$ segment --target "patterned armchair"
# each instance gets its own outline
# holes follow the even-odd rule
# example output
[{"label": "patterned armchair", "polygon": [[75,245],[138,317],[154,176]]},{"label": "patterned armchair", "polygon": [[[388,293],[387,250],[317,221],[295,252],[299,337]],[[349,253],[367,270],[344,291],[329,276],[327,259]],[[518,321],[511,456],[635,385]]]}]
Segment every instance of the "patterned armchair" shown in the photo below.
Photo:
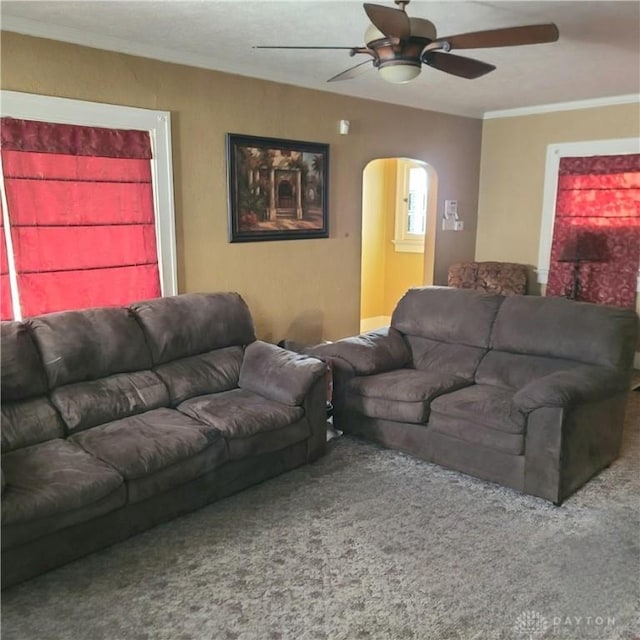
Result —
[{"label": "patterned armchair", "polygon": [[479,290],[494,294],[507,295],[526,295],[527,283],[527,270],[525,265],[514,263],[489,261],[485,262],[474,262],[468,261],[455,263],[450,266],[448,274],[448,285],[452,287]]}]

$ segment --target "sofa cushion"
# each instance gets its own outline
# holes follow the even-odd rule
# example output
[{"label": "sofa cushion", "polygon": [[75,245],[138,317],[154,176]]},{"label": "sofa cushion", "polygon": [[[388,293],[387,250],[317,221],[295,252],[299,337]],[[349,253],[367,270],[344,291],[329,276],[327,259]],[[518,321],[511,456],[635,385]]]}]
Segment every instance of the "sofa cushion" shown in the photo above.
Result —
[{"label": "sofa cushion", "polygon": [[47,393],[47,382],[44,369],[37,349],[25,325],[19,322],[3,322],[0,327],[0,352],[2,356],[2,366],[0,370],[0,393],[3,402],[21,400],[35,397]]},{"label": "sofa cushion", "polygon": [[417,423],[426,422],[429,416],[429,407],[431,400],[439,395],[472,383],[464,379],[454,376],[442,376],[438,372],[421,371],[413,369],[400,369],[375,375],[355,377],[348,384],[347,407],[369,417],[406,422]]},{"label": "sofa cushion", "polygon": [[168,405],[169,399],[167,388],[155,373],[148,371],[120,374],[106,377],[99,380],[66,385],[53,391],[51,397],[53,403],[59,411],[66,424],[69,434],[146,411]]},{"label": "sofa cushion", "polygon": [[98,379],[109,375],[147,369],[151,367],[150,355],[142,331],[129,311],[123,308],[101,308],[55,313],[32,318],[27,323],[40,350],[50,389],[71,383]]},{"label": "sofa cushion", "polygon": [[[116,469],[127,481],[130,502],[135,502],[202,475],[224,461],[226,453],[224,442],[219,432],[172,409],[162,408],[95,427],[72,436],[70,440]],[[196,457],[206,450],[207,456]]]},{"label": "sofa cushion", "polygon": [[40,397],[18,402],[2,402],[1,411],[1,441],[3,453],[49,440],[64,437],[64,424],[58,412],[46,397]]},{"label": "sofa cushion", "polygon": [[289,406],[267,399],[248,390],[240,389],[235,389],[225,392],[201,396],[185,401],[178,406],[179,411],[222,432],[225,437],[230,438],[247,437],[263,431],[275,430],[291,424],[301,419],[304,414],[303,408]]},{"label": "sofa cushion", "polygon": [[413,364],[416,369],[427,371],[438,372],[442,375],[460,377],[473,381],[475,372],[487,350],[483,348],[443,342],[417,336],[407,336],[406,339],[411,349]]},{"label": "sofa cushion", "polygon": [[168,388],[171,406],[176,406],[185,400],[197,396],[229,390],[237,387],[243,356],[243,349],[240,345],[213,350],[207,353],[180,359],[169,363],[160,365],[154,369]]},{"label": "sofa cushion", "polygon": [[[2,502],[2,518],[3,526],[37,521],[67,513],[74,513],[73,523],[86,520],[83,509],[97,503],[120,489],[123,484],[123,478],[115,469],[84,451],[72,442],[56,439],[2,455],[2,468],[6,476],[7,486]],[[115,506],[124,504],[124,495],[118,494]],[[114,508],[112,501],[109,505],[109,510]]]},{"label": "sofa cushion", "polygon": [[404,334],[411,336],[418,336],[444,342],[484,348],[489,348],[491,328],[504,297],[463,289],[455,289],[440,287],[411,288],[398,303],[392,315],[391,326]]},{"label": "sofa cushion", "polygon": [[490,350],[482,360],[476,371],[475,380],[478,384],[518,389],[541,377],[560,371],[578,369],[588,369],[588,365],[565,359],[512,353]]},{"label": "sofa cushion", "polygon": [[[473,421],[456,417],[452,417],[439,413],[433,412],[429,422],[429,432],[438,433],[481,447],[513,455],[522,455],[524,451],[524,433],[513,433],[491,428]],[[476,454],[480,460],[484,456],[480,447]]]},{"label": "sofa cushion", "polygon": [[255,340],[255,331],[249,310],[243,299],[236,293],[214,293],[210,294],[194,293],[150,300],[134,304],[130,308],[134,312],[144,331],[151,351],[154,365],[207,352],[224,347],[245,345]]},{"label": "sofa cushion", "polygon": [[282,450],[290,446],[307,440],[310,435],[310,428],[306,417],[281,428],[265,431],[261,431],[253,435],[242,437],[235,437],[227,438],[227,442],[229,457],[234,460],[240,460]]},{"label": "sofa cushion", "polygon": [[638,321],[637,314],[631,310],[574,301],[555,297],[513,296],[505,299],[497,315],[491,336],[491,345],[494,350],[564,359],[591,364],[596,364],[628,370],[631,366],[635,349],[635,339]]},{"label": "sofa cushion", "polygon": [[449,417],[468,421],[473,424],[480,424],[499,431],[516,434],[522,434],[525,427],[526,419],[524,415],[515,408],[512,402],[514,391],[506,388],[475,384],[440,396],[431,402],[432,420],[438,413]]},{"label": "sofa cushion", "polygon": [[310,435],[310,428],[302,407],[285,405],[265,398],[246,389],[236,389],[220,393],[202,396],[188,400],[178,406],[178,410],[219,430],[226,438],[230,459],[240,459],[254,455],[280,450],[290,445],[307,439]]}]

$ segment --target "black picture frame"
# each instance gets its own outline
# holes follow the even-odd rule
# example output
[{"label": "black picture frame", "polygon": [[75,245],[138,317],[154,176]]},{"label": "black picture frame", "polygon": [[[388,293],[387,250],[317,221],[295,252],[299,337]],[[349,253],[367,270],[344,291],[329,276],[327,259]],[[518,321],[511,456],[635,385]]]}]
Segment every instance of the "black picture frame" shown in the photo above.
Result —
[{"label": "black picture frame", "polygon": [[227,152],[229,234],[230,243],[296,239],[328,238],[329,234],[328,196],[329,192],[329,144],[309,142],[228,133],[226,138]]}]

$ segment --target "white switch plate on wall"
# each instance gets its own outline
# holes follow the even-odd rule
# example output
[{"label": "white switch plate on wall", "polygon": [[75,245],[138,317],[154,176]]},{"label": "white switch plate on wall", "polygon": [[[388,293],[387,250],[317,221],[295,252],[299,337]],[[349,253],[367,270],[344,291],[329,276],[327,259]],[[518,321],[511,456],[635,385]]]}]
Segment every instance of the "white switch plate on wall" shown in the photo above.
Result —
[{"label": "white switch plate on wall", "polygon": [[464,228],[464,222],[460,220],[450,219],[445,219],[441,222],[443,222],[442,226],[443,230],[448,231],[462,231]]}]

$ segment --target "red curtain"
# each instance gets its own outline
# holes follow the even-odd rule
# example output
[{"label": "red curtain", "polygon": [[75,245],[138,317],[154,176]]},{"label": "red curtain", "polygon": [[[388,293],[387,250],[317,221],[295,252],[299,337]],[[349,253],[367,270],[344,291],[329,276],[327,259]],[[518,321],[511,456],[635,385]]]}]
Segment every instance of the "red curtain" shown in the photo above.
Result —
[{"label": "red curtain", "polygon": [[14,319],[11,297],[8,269],[8,264],[6,242],[3,210],[0,202],[0,320],[10,320]]},{"label": "red curtain", "polygon": [[2,118],[2,157],[19,295],[23,317],[61,310],[126,304],[136,300],[160,296],[160,287],[150,163],[151,147],[148,132],[65,125]]},{"label": "red curtain", "polygon": [[547,295],[563,295],[571,287],[575,262],[566,261],[573,248],[581,243],[599,247],[596,251],[589,251],[588,259],[578,263],[580,283],[579,299],[599,303],[635,309],[637,278],[640,256],[640,154],[560,159],[558,186]]}]

